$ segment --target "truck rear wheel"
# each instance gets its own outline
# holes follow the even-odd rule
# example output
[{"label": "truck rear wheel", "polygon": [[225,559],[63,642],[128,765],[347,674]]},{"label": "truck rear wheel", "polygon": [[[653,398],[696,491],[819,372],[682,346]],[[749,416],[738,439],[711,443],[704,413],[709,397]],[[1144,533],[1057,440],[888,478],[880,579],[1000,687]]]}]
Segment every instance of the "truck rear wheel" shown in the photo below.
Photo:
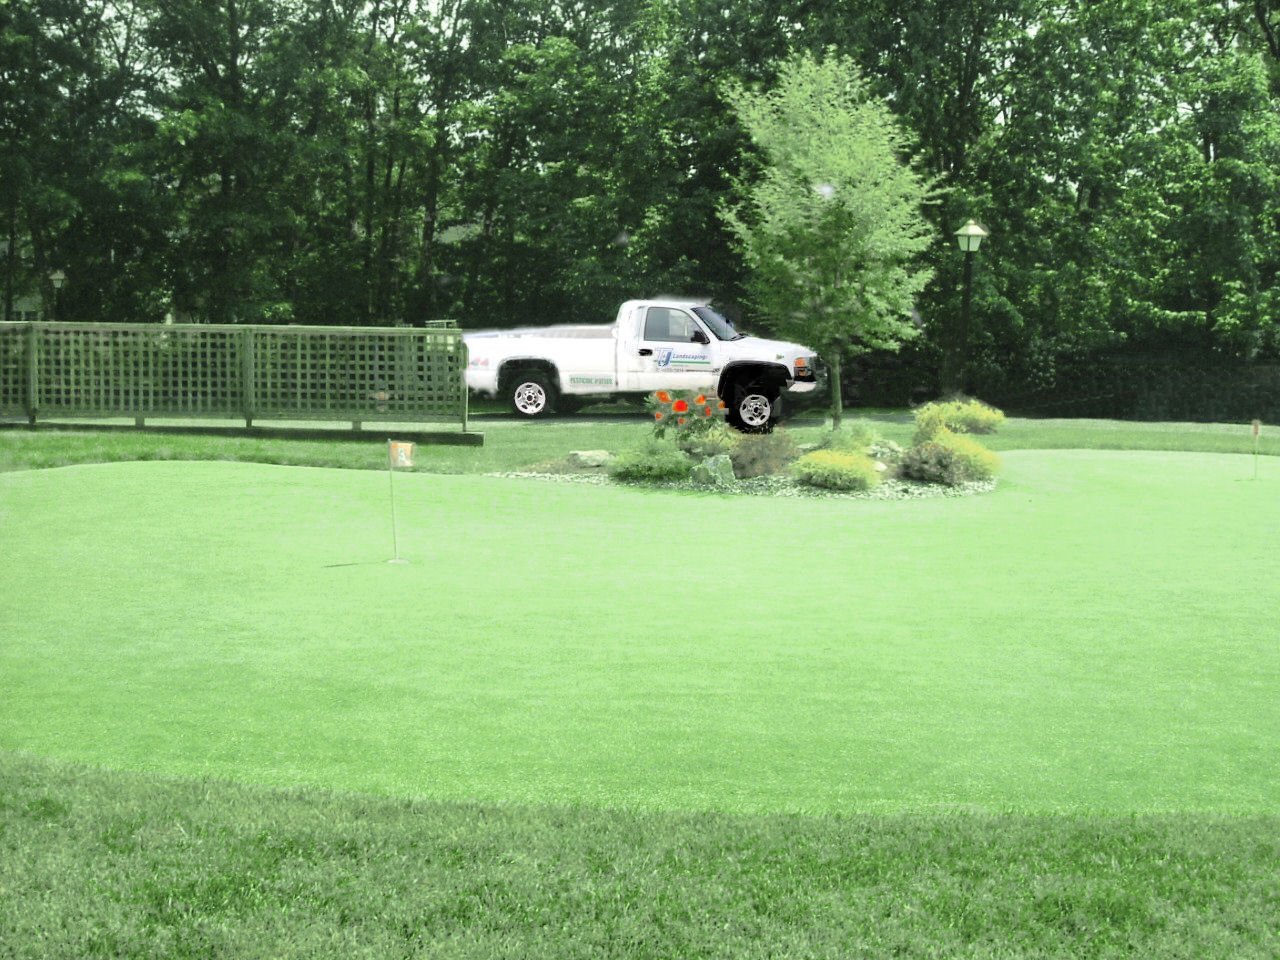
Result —
[{"label": "truck rear wheel", "polygon": [[767,433],[773,431],[779,409],[777,392],[757,383],[742,385],[735,385],[731,395],[733,399],[728,408],[726,419],[729,424],[744,433]]},{"label": "truck rear wheel", "polygon": [[514,412],[524,417],[535,418],[548,415],[555,409],[556,395],[555,389],[546,375],[537,371],[519,371],[510,381],[509,394]]}]

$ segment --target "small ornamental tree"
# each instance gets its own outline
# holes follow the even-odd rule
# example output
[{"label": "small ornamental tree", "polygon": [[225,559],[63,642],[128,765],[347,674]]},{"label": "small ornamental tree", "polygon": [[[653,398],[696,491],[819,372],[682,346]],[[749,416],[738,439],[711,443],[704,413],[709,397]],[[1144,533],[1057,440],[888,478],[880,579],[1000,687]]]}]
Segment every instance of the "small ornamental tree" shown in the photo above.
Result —
[{"label": "small ornamental tree", "polygon": [[906,159],[904,138],[887,105],[873,98],[855,64],[831,51],[824,60],[805,53],[783,63],[776,88],[763,94],[731,85],[725,95],[764,158],[760,177],[740,186],[744,201],[721,209],[750,269],[749,288],[756,306],[781,334],[818,349],[830,371],[833,425],[840,425],[842,402],[840,379],[842,357],[873,348],[895,349],[917,333],[910,317],[914,301],[933,273],[917,261],[932,241],[931,229],[921,207],[932,198],[933,184],[914,170]]}]

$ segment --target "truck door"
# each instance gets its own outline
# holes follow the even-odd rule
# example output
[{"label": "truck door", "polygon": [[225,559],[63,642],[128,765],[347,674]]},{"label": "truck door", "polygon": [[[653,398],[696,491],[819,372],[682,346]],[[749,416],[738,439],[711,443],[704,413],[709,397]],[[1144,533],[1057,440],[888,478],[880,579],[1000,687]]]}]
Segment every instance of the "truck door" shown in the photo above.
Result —
[{"label": "truck door", "polygon": [[713,359],[710,337],[690,312],[676,307],[648,306],[639,309],[635,318],[637,337],[624,346],[629,389],[647,392],[660,389],[684,389],[703,390],[714,386],[715,378],[712,373]]}]

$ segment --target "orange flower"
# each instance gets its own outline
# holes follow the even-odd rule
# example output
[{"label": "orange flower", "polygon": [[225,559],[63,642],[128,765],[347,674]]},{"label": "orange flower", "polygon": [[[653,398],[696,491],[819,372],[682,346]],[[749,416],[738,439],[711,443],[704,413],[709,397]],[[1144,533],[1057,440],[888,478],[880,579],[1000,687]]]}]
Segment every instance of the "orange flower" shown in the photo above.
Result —
[{"label": "orange flower", "polygon": [[722,399],[718,404],[718,409],[726,409],[726,405],[724,401]]},{"label": "orange flower", "polygon": [[656,397],[658,401],[665,404],[669,404],[671,400],[670,394],[666,391],[657,391]]},{"label": "orange flower", "polygon": [[706,398],[704,394],[699,394],[695,399],[694,403],[701,404],[706,404]]},{"label": "orange flower", "polygon": [[709,417],[712,415],[712,411],[710,407],[706,406],[703,411],[705,417]]},{"label": "orange flower", "polygon": [[677,400],[673,406],[673,410],[678,413],[688,412],[689,407],[688,403],[684,400]]},{"label": "orange flower", "polygon": [[659,411],[660,412],[655,412],[655,420],[659,420],[663,419],[664,415],[663,413]]},{"label": "orange flower", "polygon": [[686,421],[684,420],[686,419],[682,417],[677,419],[679,420],[677,421],[679,425],[683,425]]}]

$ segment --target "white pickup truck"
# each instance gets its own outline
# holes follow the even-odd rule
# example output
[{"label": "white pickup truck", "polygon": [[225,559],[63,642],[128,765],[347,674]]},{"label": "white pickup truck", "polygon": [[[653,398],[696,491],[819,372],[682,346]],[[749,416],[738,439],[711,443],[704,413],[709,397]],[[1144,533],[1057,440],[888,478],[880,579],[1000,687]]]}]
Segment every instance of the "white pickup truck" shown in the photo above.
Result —
[{"label": "white pickup truck", "polygon": [[642,397],[658,390],[714,390],[727,405],[727,421],[742,431],[759,432],[770,430],[778,418],[783,394],[801,394],[816,388],[815,352],[799,345],[750,337],[738,333],[724,317],[700,302],[674,300],[633,300],[622,304],[613,325],[567,326],[469,333],[464,336],[470,354],[466,378],[470,390],[508,399],[517,414],[536,418],[556,411],[570,412],[590,400],[624,396]]}]

